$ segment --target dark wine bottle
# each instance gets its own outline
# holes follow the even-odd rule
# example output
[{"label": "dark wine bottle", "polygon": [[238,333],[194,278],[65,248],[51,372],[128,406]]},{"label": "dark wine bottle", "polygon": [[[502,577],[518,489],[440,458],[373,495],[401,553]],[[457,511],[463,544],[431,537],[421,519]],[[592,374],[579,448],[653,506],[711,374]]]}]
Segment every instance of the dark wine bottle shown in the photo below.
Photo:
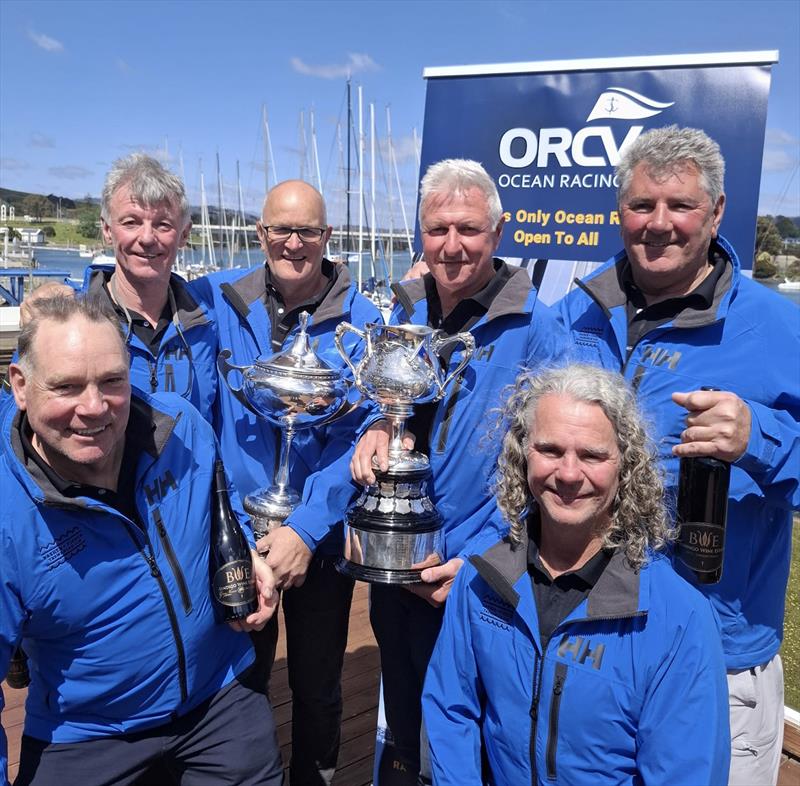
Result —
[{"label": "dark wine bottle", "polygon": [[[680,460],[676,517],[680,528],[677,546],[678,558],[693,572],[697,582],[701,584],[713,584],[719,582],[722,574],[729,485],[731,468],[729,463],[719,459],[708,457],[685,457]],[[703,387],[702,390],[717,390],[711,387]]]},{"label": "dark wine bottle", "polygon": [[212,593],[222,617],[227,622],[241,620],[259,609],[251,553],[246,538],[232,509],[227,489],[227,482],[222,460],[216,460],[212,495],[211,556]]},{"label": "dark wine bottle", "polygon": [[6,677],[6,681],[9,687],[17,689],[22,689],[27,687],[30,682],[30,676],[28,666],[28,660],[26,654],[19,646],[14,652],[10,661]]}]

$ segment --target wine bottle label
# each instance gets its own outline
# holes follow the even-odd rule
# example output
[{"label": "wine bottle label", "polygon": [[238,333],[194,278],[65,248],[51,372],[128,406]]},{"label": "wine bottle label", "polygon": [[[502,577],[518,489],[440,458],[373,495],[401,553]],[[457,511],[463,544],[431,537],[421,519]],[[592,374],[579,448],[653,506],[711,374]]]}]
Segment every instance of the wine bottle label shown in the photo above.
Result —
[{"label": "wine bottle label", "polygon": [[692,570],[698,573],[710,573],[718,570],[723,559],[724,547],[724,527],[706,522],[681,522],[680,527],[680,538],[677,544],[677,553],[682,562]]},{"label": "wine bottle label", "polygon": [[212,583],[215,598],[220,604],[231,607],[249,603],[255,598],[256,590],[252,575],[252,563],[248,560],[236,560],[223,565],[215,572]]}]

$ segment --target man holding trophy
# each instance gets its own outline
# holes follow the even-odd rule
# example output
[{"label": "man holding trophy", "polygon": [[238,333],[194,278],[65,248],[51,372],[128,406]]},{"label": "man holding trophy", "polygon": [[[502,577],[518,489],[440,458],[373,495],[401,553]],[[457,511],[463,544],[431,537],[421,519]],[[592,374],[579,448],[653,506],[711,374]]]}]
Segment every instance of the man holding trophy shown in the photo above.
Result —
[{"label": "man holding trophy", "polygon": [[[430,477],[427,490],[442,520],[439,547],[442,563],[422,569],[419,584],[376,582],[372,586],[370,618],[380,649],[386,717],[395,745],[385,748],[380,767],[381,783],[416,783],[420,770],[421,693],[426,669],[441,624],[442,607],[465,553],[480,534],[487,508],[494,504],[488,487],[500,447],[483,439],[491,410],[498,406],[503,388],[513,382],[522,368],[533,369],[558,362],[567,352],[568,338],[548,307],[537,301],[537,293],[526,272],[494,258],[503,230],[502,208],[494,181],[478,162],[452,159],[432,164],[421,182],[419,216],[424,254],[430,272],[419,279],[404,282],[395,288],[398,302],[390,322],[404,325],[403,334],[410,332],[405,323],[440,330],[437,354],[448,367],[443,396],[420,396],[413,415],[405,421],[404,445],[430,457]],[[350,465],[354,479],[370,487],[382,487],[384,475],[398,458],[397,418],[392,418],[392,406],[381,402],[395,428],[386,420],[374,424],[359,440]],[[460,352],[456,341],[445,347],[442,336],[463,340],[464,350]],[[380,401],[379,391],[370,395]]]},{"label": "man holding trophy", "polygon": [[[347,473],[347,458],[364,409],[346,416],[331,426],[318,426],[348,408],[341,371],[346,365],[333,343],[333,331],[342,320],[360,325],[381,320],[379,311],[355,289],[347,269],[324,258],[325,245],[333,229],[327,225],[325,204],[319,191],[303,181],[285,181],[268,192],[257,230],[266,259],[264,268],[224,271],[196,282],[219,331],[220,369],[229,384],[220,383],[213,417],[226,469],[253,520],[259,551],[272,569],[283,596],[289,682],[293,697],[290,784],[329,784],[333,776],[339,749],[341,710],[341,674],[354,580],[337,572],[334,565],[342,550],[340,528],[336,527],[355,489]],[[258,663],[267,677],[274,659],[278,621],[254,637]],[[240,388],[234,384],[231,368],[242,370],[244,379]],[[228,358],[254,364],[248,368],[227,363]],[[347,343],[348,351],[359,352],[355,338]]]}]

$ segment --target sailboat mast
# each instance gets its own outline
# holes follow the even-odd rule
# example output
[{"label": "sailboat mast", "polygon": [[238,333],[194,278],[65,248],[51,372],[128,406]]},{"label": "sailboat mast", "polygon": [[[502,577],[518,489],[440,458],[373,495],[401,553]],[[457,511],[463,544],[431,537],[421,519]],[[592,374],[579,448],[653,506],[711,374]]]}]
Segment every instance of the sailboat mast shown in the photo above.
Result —
[{"label": "sailboat mast", "polygon": [[375,120],[374,103],[370,102],[369,106],[370,112],[370,133],[371,147],[370,151],[371,167],[370,202],[371,255],[373,272],[374,275],[376,256],[376,210],[375,187],[376,164],[375,155]]},{"label": "sailboat mast", "polygon": [[346,234],[345,257],[350,252],[351,248],[350,226],[351,220],[350,203],[351,181],[351,136],[352,114],[351,85],[351,81],[348,76],[347,83],[347,155],[346,178]]},{"label": "sailboat mast", "polygon": [[237,160],[236,164],[238,197],[239,203],[239,212],[242,224],[242,233],[248,268],[251,266],[247,233],[247,223],[244,208],[242,190],[241,186],[239,161]]},{"label": "sailboat mast", "polygon": [[363,168],[364,140],[363,113],[363,88],[359,84],[358,89],[359,131],[358,136],[359,188],[359,219],[358,252],[359,256],[358,263],[358,292],[362,291],[363,285],[363,272],[362,265],[363,243],[364,195]]}]

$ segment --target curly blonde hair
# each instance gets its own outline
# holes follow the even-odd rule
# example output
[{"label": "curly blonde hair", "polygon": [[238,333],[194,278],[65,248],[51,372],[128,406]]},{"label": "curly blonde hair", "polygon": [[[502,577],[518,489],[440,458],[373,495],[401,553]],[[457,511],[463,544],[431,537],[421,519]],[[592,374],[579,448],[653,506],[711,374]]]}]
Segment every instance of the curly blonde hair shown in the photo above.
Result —
[{"label": "curly blonde hair", "polygon": [[511,528],[510,539],[516,545],[520,545],[528,514],[537,508],[527,483],[527,440],[534,413],[541,398],[547,395],[566,396],[580,402],[598,405],[611,423],[617,438],[620,460],[618,487],[611,511],[611,525],[603,535],[603,547],[623,549],[629,563],[637,570],[646,562],[648,549],[660,550],[676,536],[670,527],[664,503],[664,486],[656,452],[633,394],[619,374],[583,364],[575,364],[537,373],[523,372],[507,390],[507,398],[500,416],[500,426],[504,431],[494,488],[499,508]]}]

